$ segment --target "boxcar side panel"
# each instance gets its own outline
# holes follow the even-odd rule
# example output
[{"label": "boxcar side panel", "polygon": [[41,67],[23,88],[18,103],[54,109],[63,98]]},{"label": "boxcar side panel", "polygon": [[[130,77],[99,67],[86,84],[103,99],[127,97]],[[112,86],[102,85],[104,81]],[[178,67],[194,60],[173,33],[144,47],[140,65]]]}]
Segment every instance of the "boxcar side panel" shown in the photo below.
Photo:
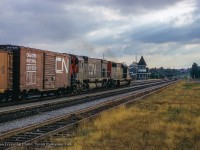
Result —
[{"label": "boxcar side panel", "polygon": [[20,89],[21,91],[27,89],[25,90],[35,89],[42,90],[43,88],[43,51],[34,49],[32,48],[28,48],[22,47],[20,51]]},{"label": "boxcar side panel", "polygon": [[44,88],[45,90],[52,89],[65,88],[69,86],[70,86],[70,56],[66,54],[56,53],[47,51],[45,52],[44,63]]},{"label": "boxcar side panel", "polygon": [[5,93],[3,92],[10,88],[10,83],[9,70],[9,66],[10,68],[9,63],[9,53],[7,52],[1,52],[0,50],[0,93]]},{"label": "boxcar side panel", "polygon": [[55,79],[55,87],[58,88],[67,88],[65,87],[70,86],[70,56],[66,54],[56,54],[55,63],[55,70],[56,74]]},{"label": "boxcar side panel", "polygon": [[56,85],[55,84],[56,75],[55,70],[55,60],[56,58],[55,53],[51,52],[45,52],[44,61],[44,89],[54,89]]}]

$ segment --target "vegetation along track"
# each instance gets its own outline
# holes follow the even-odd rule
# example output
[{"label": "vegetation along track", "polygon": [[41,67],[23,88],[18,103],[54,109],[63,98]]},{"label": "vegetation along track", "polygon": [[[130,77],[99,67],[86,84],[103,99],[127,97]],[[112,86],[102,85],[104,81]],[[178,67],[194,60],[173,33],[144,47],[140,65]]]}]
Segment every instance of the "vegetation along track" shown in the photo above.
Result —
[{"label": "vegetation along track", "polygon": [[15,147],[22,146],[28,147],[28,149],[30,148],[34,148],[35,145],[31,143],[33,143],[48,138],[48,137],[66,130],[72,126],[83,120],[93,117],[106,110],[111,109],[123,104],[127,104],[132,102],[136,100],[147,96],[171,84],[177,82],[175,81],[169,81],[171,82],[166,82],[161,84],[138,90],[132,94],[127,95],[108,101],[106,101],[97,105],[92,106],[85,109],[80,110],[67,115],[60,116],[56,118],[51,119],[39,124],[35,124],[30,126],[19,129],[3,134],[0,135],[0,149],[11,149]]},{"label": "vegetation along track", "polygon": [[162,80],[161,81],[157,81],[152,83],[148,83],[140,85],[134,85],[124,88],[117,89],[110,91],[106,91],[98,93],[94,93],[86,95],[81,95],[76,97],[66,98],[54,99],[56,100],[50,101],[36,102],[31,104],[27,104],[23,106],[23,105],[1,108],[0,113],[0,123],[1,123],[17,119],[29,116],[38,114],[43,112],[55,110],[70,106],[79,104],[91,101],[102,98],[104,98],[119,94],[130,92],[136,90],[161,84],[168,82],[169,81]]}]

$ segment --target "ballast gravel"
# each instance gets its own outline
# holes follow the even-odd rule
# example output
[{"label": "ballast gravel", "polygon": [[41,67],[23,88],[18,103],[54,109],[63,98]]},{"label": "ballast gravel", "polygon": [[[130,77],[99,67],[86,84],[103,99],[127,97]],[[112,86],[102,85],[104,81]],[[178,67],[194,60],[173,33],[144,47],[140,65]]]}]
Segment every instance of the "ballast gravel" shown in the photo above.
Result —
[{"label": "ballast gravel", "polygon": [[[68,107],[57,110],[46,112],[36,115],[23,118],[11,121],[5,123],[1,123],[0,126],[0,134],[16,129],[22,128],[30,125],[37,124],[41,123],[50,119],[65,115],[71,114],[71,113],[79,111],[93,106],[96,105],[103,103],[107,101],[111,101],[116,99],[121,98],[128,95],[137,93],[142,91],[143,90],[138,90],[136,91],[127,93],[113,96],[112,97],[104,98],[89,102]],[[146,90],[149,89],[148,87]],[[162,86],[164,86],[163,84]]]}]

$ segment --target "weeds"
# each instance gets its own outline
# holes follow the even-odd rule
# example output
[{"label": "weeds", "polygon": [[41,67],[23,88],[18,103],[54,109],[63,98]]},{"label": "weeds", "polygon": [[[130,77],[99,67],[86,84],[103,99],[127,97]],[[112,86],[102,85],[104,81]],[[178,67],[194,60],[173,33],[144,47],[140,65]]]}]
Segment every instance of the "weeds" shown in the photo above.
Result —
[{"label": "weeds", "polygon": [[[108,150],[115,149],[119,150],[134,149],[193,149],[199,149],[200,145],[200,89],[200,84],[196,83],[191,83],[182,82],[170,87],[163,91],[135,103],[130,108],[123,107],[103,113],[100,117],[91,122],[84,123],[77,130],[76,136],[71,139],[72,145],[63,149],[84,150],[103,149]],[[53,139],[54,142],[60,140]]]}]

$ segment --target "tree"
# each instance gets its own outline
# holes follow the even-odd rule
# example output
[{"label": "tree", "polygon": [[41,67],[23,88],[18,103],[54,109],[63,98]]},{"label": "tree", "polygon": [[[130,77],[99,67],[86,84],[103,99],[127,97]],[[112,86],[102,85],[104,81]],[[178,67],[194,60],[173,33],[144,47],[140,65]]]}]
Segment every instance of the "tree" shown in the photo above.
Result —
[{"label": "tree", "polygon": [[198,64],[197,63],[193,63],[191,71],[191,74],[192,78],[198,78],[199,76],[199,71]]}]

